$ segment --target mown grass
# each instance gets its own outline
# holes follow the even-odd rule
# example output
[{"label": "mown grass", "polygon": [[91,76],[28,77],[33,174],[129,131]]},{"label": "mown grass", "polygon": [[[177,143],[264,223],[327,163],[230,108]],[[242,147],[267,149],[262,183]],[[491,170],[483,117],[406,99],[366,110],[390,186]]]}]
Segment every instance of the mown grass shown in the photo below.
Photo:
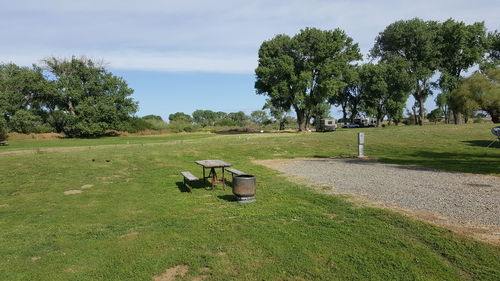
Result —
[{"label": "mown grass", "polygon": [[[189,265],[188,274],[175,280],[190,280],[203,277],[207,280],[497,280],[500,275],[500,248],[457,235],[447,230],[411,219],[393,212],[353,205],[339,196],[320,195],[302,185],[289,182],[275,172],[252,162],[253,159],[347,156],[356,154],[356,130],[343,130],[333,133],[313,134],[191,135],[137,138],[135,144],[120,146],[106,146],[101,144],[127,144],[125,138],[84,140],[86,149],[0,155],[0,280],[148,280],[176,265]],[[468,126],[439,126],[366,129],[366,155],[388,162],[417,165],[460,171],[500,175],[500,152],[498,148],[484,148],[481,143],[492,139],[487,125]],[[198,182],[192,194],[186,193],[179,171],[187,170],[201,176],[201,169],[192,162],[201,159],[222,159],[234,164],[236,168],[257,175],[257,203],[244,205],[233,202],[230,189],[209,191]],[[81,194],[63,195],[64,191],[77,189],[86,184],[95,185]],[[52,140],[42,144],[46,147],[69,146],[67,140]],[[22,147],[37,149],[38,141]]]}]

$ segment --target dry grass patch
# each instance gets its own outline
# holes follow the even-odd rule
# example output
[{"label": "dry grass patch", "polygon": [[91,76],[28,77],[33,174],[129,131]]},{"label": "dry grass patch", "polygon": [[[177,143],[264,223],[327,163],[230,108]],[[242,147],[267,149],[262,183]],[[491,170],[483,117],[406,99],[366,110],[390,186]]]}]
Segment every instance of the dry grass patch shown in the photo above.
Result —
[{"label": "dry grass patch", "polygon": [[79,190],[67,190],[69,191],[65,191],[64,194],[65,195],[70,195],[83,193],[83,191]]},{"label": "dry grass patch", "polygon": [[165,272],[159,275],[154,276],[151,278],[155,281],[173,281],[178,277],[183,277],[189,270],[189,266],[187,265],[177,265],[177,266],[166,269]]}]

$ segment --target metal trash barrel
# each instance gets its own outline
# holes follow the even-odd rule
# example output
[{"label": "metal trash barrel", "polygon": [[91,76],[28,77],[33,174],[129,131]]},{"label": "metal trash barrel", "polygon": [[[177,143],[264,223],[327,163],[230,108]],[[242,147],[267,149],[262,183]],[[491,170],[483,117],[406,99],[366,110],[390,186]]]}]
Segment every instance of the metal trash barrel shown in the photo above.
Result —
[{"label": "metal trash barrel", "polygon": [[255,202],[256,184],[256,177],[253,175],[243,174],[245,175],[235,175],[233,178],[233,186],[232,190],[237,199],[237,202],[242,203],[251,203]]}]

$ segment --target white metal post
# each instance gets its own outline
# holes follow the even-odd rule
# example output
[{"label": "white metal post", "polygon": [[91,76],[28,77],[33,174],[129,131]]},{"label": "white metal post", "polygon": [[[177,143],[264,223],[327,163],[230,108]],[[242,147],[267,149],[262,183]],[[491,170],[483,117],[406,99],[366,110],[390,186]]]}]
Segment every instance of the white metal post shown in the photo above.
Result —
[{"label": "white metal post", "polygon": [[358,157],[365,157],[364,152],[364,134],[363,132],[359,132],[358,135]]}]

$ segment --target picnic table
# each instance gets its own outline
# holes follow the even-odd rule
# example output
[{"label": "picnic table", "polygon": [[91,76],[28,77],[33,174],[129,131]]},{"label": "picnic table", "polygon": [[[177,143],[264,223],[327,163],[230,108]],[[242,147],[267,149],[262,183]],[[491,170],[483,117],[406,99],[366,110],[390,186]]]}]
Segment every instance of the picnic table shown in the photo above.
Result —
[{"label": "picnic table", "polygon": [[[224,172],[225,167],[229,167],[233,165],[231,164],[221,160],[197,160],[199,161],[195,161],[195,163],[202,166],[203,168],[203,178],[206,183],[206,177],[211,179],[212,188],[218,183],[222,183],[223,189],[225,185],[225,181]],[[221,170],[221,179],[218,179],[217,176],[216,170],[214,170],[218,168],[222,169]],[[209,173],[208,177],[205,176],[205,169],[210,169],[210,173]]]}]

